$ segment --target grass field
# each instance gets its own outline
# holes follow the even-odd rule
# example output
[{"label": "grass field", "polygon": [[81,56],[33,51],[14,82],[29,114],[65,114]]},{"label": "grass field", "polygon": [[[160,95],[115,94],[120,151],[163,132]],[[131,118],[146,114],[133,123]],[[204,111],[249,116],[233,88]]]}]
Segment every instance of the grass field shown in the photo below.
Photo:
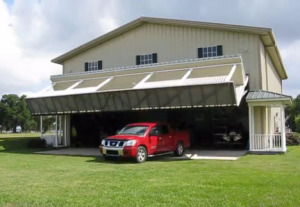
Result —
[{"label": "grass field", "polygon": [[300,146],[288,148],[287,155],[247,155],[235,161],[192,160],[176,161],[170,161],[155,159],[142,164],[135,164],[125,161],[105,162],[99,157],[54,156],[34,154],[35,149],[27,149],[27,142],[32,137],[37,137],[37,134],[15,135],[0,134],[0,206],[115,206],[206,206],[300,206]]}]

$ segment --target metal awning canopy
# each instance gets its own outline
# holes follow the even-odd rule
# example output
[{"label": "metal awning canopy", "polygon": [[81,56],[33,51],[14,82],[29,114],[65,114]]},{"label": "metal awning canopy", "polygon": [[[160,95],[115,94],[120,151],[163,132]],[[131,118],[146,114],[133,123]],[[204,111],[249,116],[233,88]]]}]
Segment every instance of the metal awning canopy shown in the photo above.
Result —
[{"label": "metal awning canopy", "polygon": [[288,105],[292,103],[292,97],[287,95],[277,93],[269,91],[259,90],[255,91],[250,91],[247,96],[246,98],[246,102],[247,100],[249,106],[252,105],[252,106],[254,105],[258,106],[259,105],[265,106],[272,105]]},{"label": "metal awning canopy", "polygon": [[[102,73],[94,78],[82,78],[83,76],[76,78],[72,77],[69,81],[65,76],[61,81],[56,81],[48,89],[26,99],[32,115],[48,115],[61,114],[82,113],[106,111],[126,111],[130,110],[163,109],[185,108],[202,107],[238,106],[245,93],[245,88],[248,82],[248,78],[245,74],[242,62],[241,57],[230,57],[226,59],[233,59],[223,64],[218,64],[218,59],[205,65],[202,61],[198,60],[186,61],[180,68],[164,69],[166,64],[162,65],[158,64],[151,71],[143,66],[144,72],[137,72],[133,73],[129,69],[127,74],[125,73],[111,75],[111,71]],[[224,61],[224,57],[220,61]]]}]

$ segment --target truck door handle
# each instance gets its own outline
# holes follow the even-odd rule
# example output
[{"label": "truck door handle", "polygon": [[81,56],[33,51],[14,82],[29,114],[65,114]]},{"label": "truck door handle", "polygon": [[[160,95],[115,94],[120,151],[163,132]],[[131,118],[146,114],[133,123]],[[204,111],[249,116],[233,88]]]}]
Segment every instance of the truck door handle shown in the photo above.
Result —
[{"label": "truck door handle", "polygon": [[163,138],[160,137],[157,139],[161,140]]}]

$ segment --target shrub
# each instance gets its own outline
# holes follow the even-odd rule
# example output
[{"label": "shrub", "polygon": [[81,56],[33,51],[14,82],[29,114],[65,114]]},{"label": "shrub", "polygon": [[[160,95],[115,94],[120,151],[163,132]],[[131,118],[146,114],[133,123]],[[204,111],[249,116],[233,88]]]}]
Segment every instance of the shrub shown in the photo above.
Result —
[{"label": "shrub", "polygon": [[30,141],[29,139],[28,146],[30,148],[45,148],[46,146],[46,141],[43,139],[31,139]]},{"label": "shrub", "polygon": [[295,132],[291,133],[287,133],[286,136],[286,142],[287,146],[299,145],[300,143],[300,134]]}]

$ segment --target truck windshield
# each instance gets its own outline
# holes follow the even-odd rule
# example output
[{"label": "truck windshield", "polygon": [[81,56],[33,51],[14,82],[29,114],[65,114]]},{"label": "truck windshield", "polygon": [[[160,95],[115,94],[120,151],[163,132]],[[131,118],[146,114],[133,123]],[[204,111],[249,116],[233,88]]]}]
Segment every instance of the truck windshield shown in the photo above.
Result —
[{"label": "truck windshield", "polygon": [[129,134],[133,135],[144,136],[148,128],[148,126],[126,126],[118,133],[121,134],[125,135]]}]

